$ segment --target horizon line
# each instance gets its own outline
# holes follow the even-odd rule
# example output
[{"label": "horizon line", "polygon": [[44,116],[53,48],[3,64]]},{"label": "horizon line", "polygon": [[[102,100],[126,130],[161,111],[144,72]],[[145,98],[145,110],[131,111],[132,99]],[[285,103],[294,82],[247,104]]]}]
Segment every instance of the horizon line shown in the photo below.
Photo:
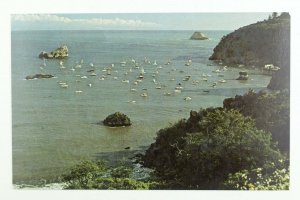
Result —
[{"label": "horizon line", "polygon": [[198,30],[192,29],[21,29],[13,30],[12,28],[11,32],[24,31],[200,31],[198,32],[205,31],[234,31],[234,29],[210,29],[202,30],[196,29]]}]

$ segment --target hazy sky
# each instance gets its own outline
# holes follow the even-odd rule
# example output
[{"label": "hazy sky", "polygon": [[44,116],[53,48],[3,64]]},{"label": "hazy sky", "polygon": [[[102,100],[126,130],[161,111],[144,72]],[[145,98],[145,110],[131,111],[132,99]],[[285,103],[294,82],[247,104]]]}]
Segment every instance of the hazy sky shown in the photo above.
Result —
[{"label": "hazy sky", "polygon": [[270,13],[263,13],[258,13],[157,13],[135,14],[131,13],[117,14],[25,14],[11,15],[12,30],[234,30],[240,27],[266,19]]}]

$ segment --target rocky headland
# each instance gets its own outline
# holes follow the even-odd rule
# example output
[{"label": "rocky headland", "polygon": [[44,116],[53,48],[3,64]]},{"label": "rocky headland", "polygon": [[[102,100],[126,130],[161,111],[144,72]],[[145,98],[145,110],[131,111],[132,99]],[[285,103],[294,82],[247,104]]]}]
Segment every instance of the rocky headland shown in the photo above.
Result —
[{"label": "rocky headland", "polygon": [[283,13],[279,16],[275,16],[271,17],[267,20],[261,21],[241,28],[223,37],[218,45],[214,48],[213,55],[208,59],[221,62],[226,65],[233,66],[237,66],[241,65],[248,66],[254,66],[257,68],[263,69],[265,65],[272,64],[279,67],[281,69],[273,73],[273,76],[268,88],[273,89],[280,89],[289,88],[290,70],[290,15],[287,13]]}]

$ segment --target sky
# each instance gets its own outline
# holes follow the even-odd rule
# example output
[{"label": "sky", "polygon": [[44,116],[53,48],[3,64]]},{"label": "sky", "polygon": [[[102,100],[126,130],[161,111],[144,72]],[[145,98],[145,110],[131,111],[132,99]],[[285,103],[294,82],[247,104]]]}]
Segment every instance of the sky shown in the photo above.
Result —
[{"label": "sky", "polygon": [[270,13],[256,12],[251,13],[136,13],[96,14],[15,14],[11,14],[11,27],[13,31],[16,30],[234,30],[246,25],[267,19]]}]

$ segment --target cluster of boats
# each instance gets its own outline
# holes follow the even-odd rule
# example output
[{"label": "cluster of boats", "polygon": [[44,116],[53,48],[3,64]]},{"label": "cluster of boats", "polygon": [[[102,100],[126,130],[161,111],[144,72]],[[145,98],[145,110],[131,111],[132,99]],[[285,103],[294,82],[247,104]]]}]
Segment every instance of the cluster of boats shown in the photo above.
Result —
[{"label": "cluster of boats", "polygon": [[[140,62],[133,58],[115,63],[108,64],[106,67],[102,67],[97,66],[92,63],[88,64],[84,64],[83,59],[75,63],[75,65],[66,67],[63,60],[59,61],[58,65],[60,70],[65,71],[69,69],[76,79],[76,82],[80,82],[86,80],[85,82],[88,87],[92,87],[92,83],[87,81],[92,77],[97,77],[97,79],[101,81],[110,80],[118,80],[122,75],[121,82],[125,84],[130,84],[130,92],[139,92],[138,85],[141,85],[145,81],[145,77],[149,78],[150,75],[155,89],[159,90],[164,89],[163,95],[168,96],[173,96],[182,93],[183,87],[181,81],[186,82],[191,82],[192,85],[197,85],[202,82],[209,82],[209,80],[212,75],[207,73],[202,73],[202,79],[191,79],[196,77],[188,74],[183,76],[180,82],[179,80],[180,74],[190,70],[193,62],[191,58],[186,61],[182,69],[178,70],[179,74],[175,75],[173,74],[177,71],[178,65],[174,66],[170,59],[163,64],[159,64],[156,60],[152,61],[146,58]],[[228,82],[224,78],[224,73],[228,70],[226,66],[221,66],[211,72],[218,74],[213,77],[222,77],[222,78],[211,83],[211,87],[215,88],[219,84]],[[164,74],[163,78],[165,78],[167,73],[171,75],[169,81],[179,81],[172,91],[169,86],[160,82],[160,70],[164,70],[166,69],[171,70]],[[69,88],[69,85],[67,81],[59,80],[61,81],[56,81],[61,88]],[[240,72],[239,80],[247,80],[248,76],[247,72]],[[147,88],[143,88],[140,96],[145,98],[149,96]],[[46,67],[45,58],[41,66],[42,71]],[[84,92],[76,88],[75,93],[79,94]],[[183,98],[186,101],[190,101],[191,97],[188,96]],[[202,91],[206,93],[210,91],[206,89]],[[150,72],[146,72],[145,68],[149,71]],[[147,87],[149,87],[149,83],[147,83]],[[137,101],[129,101],[134,103]],[[98,76],[97,72],[100,73]],[[189,68],[184,68],[185,66]],[[165,82],[166,80],[161,81]]]}]

